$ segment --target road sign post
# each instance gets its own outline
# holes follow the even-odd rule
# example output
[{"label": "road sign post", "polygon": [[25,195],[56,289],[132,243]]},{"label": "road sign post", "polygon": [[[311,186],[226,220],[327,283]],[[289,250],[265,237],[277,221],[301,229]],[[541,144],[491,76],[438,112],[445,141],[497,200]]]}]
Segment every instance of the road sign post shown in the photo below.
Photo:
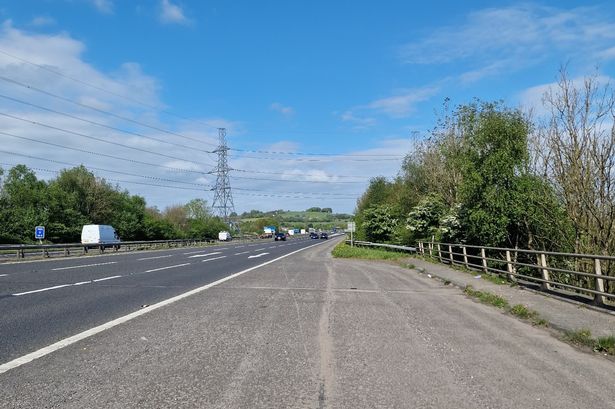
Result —
[{"label": "road sign post", "polygon": [[351,236],[351,247],[353,247],[353,233],[355,232],[356,226],[355,222],[348,222],[347,229],[350,232]]},{"label": "road sign post", "polygon": [[45,237],[45,227],[43,226],[36,226],[35,229],[35,239],[39,240],[39,244],[42,244],[42,241]]}]

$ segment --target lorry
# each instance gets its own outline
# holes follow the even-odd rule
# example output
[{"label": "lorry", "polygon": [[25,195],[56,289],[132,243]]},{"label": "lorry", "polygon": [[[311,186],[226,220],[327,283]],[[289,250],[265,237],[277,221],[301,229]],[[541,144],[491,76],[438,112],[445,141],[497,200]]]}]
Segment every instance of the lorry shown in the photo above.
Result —
[{"label": "lorry", "polygon": [[230,241],[232,240],[232,236],[231,235],[228,231],[222,231],[220,232],[218,237],[220,241]]},{"label": "lorry", "polygon": [[106,247],[114,247],[115,249],[119,249],[119,244],[121,241],[119,236],[113,227],[109,225],[84,225],[82,229],[81,238],[81,243],[85,245],[86,248],[89,247],[99,246],[102,250]]}]

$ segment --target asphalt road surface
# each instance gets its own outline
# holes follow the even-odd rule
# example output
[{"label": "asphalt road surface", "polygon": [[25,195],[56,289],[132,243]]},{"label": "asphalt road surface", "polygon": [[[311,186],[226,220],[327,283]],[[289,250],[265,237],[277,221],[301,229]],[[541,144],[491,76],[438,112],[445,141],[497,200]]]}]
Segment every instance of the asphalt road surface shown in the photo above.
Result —
[{"label": "asphalt road surface", "polygon": [[[402,268],[383,263],[331,259],[329,252],[337,240],[305,241],[274,249],[241,248],[225,249],[223,253],[194,258],[176,251],[146,253],[149,257],[172,255],[161,259],[122,261],[122,267],[112,264],[88,267],[89,277],[73,277],[83,281],[108,274],[124,274],[120,278],[0,299],[3,361],[41,347],[41,343],[20,347],[26,336],[20,335],[18,341],[5,340],[6,328],[22,333],[49,332],[50,341],[85,329],[151,303],[201,287],[192,294],[70,344],[0,374],[0,408],[154,408],[169,407],[224,408],[615,408],[615,363],[601,357],[579,351],[553,338],[549,333],[466,298],[461,291]],[[305,249],[247,272],[244,262],[225,269],[241,251],[255,250],[250,255],[279,250],[270,260],[301,248]],[[38,325],[54,328],[65,321],[74,322],[62,331],[31,327],[21,331],[19,316],[26,320],[57,304],[68,305],[52,313],[55,321]],[[3,294],[39,290],[41,282],[28,283],[37,273],[26,273],[21,281],[12,276],[10,289],[1,283]],[[51,286],[73,274],[75,269],[49,270]],[[54,262],[55,269],[86,262],[84,260]],[[187,263],[192,264],[138,275],[145,270]],[[205,284],[223,276],[232,278],[210,287]],[[123,260],[124,255],[97,259],[106,262]],[[74,309],[84,309],[82,300],[90,300],[91,309],[81,312]],[[224,256],[228,257],[208,262],[194,260]],[[217,274],[206,267],[220,262]],[[75,327],[81,319],[88,323]]]}]

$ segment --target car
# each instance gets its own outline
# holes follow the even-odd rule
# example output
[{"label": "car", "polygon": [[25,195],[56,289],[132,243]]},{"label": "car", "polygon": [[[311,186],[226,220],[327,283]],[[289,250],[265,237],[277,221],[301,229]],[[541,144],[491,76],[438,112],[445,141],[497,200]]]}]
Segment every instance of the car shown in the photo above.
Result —
[{"label": "car", "polygon": [[281,232],[275,234],[274,239],[276,241],[281,240],[285,241],[286,239],[286,234]]},{"label": "car", "polygon": [[320,235],[320,239],[328,239],[328,234],[326,232],[322,232]]},{"label": "car", "polygon": [[310,239],[318,239],[319,237],[317,233],[313,232],[311,232],[310,235]]}]

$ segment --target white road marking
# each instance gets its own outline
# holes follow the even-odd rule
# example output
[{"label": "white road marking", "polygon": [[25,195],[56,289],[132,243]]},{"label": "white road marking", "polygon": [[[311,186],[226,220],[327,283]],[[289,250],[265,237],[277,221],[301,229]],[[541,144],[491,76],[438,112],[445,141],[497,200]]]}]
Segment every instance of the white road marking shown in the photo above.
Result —
[{"label": "white road marking", "polygon": [[201,292],[237,277],[264,266],[275,262],[325,242],[321,242],[294,251],[239,272],[228,276],[206,285],[138,310],[125,316],[116,319],[59,341],[53,344],[0,365],[0,374],[33,361],[65,347],[114,327],[167,305],[174,303],[180,300]]},{"label": "white road marking", "polygon": [[90,284],[95,282],[104,281],[116,278],[122,277],[120,274],[115,276],[107,277],[88,281],[84,281],[75,283],[59,285],[40,289],[17,293],[11,294],[14,296],[20,296],[24,295],[37,293],[52,290],[62,288],[73,286],[78,286],[86,284]]},{"label": "white road marking", "polygon": [[174,255],[164,255],[162,256],[158,256],[152,257],[140,258],[136,260],[138,261],[149,260],[156,259],[172,257]]},{"label": "white road marking", "polygon": [[4,277],[8,276],[8,274],[0,274],[0,277]]},{"label": "white road marking", "polygon": [[244,245],[239,245],[241,246],[237,246],[234,248],[243,248],[246,246]]},{"label": "white road marking", "polygon": [[116,276],[111,276],[98,279],[92,280],[92,282],[98,282],[105,281],[117,278],[121,278],[123,276],[119,275],[114,275]]},{"label": "white road marking", "polygon": [[19,296],[36,293],[47,291],[51,290],[66,287],[74,285],[72,284],[66,284],[62,285],[59,285],[51,287],[39,289],[35,290],[11,294],[14,296]]},{"label": "white road marking", "polygon": [[257,252],[255,251],[262,251],[266,249],[264,248],[260,248],[262,249],[256,249],[253,251]]},{"label": "white road marking", "polygon": [[211,253],[203,254],[199,254],[188,257],[189,258],[205,257],[213,255],[221,254],[221,252],[213,252]]},{"label": "white road marking", "polygon": [[149,270],[145,271],[145,273],[147,273],[159,271],[173,268],[182,267],[188,265],[190,265],[190,263],[185,263],[181,264],[170,266],[163,267]]},{"label": "white road marking", "polygon": [[56,268],[52,269],[52,271],[56,271],[63,270],[79,268],[90,267],[106,265],[114,264],[118,263],[114,261],[112,262],[100,263],[84,265],[71,266],[67,267]]},{"label": "white road marking", "polygon": [[254,258],[258,258],[264,256],[264,255],[268,255],[270,253],[264,252],[266,253],[261,253],[256,255],[252,255],[247,258],[249,259]]},{"label": "white road marking", "polygon": [[187,252],[183,253],[183,255],[187,255],[201,253],[205,251],[208,251],[208,249],[200,249],[202,250]]},{"label": "white road marking", "polygon": [[251,251],[246,251],[242,252],[236,253],[233,255],[240,255],[249,253]]},{"label": "white road marking", "polygon": [[219,259],[225,258],[228,256],[220,256],[218,257],[212,258],[204,260],[201,261],[203,262],[207,262]]}]

